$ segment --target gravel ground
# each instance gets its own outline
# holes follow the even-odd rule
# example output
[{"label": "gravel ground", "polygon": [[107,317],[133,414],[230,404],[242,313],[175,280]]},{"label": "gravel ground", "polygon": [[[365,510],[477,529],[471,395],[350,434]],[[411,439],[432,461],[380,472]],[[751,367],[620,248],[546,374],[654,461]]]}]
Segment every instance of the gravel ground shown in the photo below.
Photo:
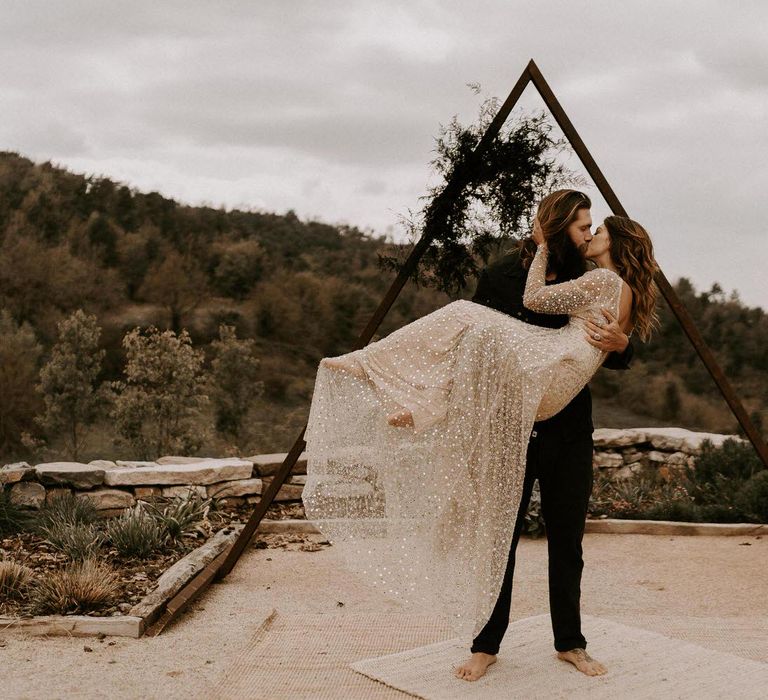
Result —
[{"label": "gravel ground", "polygon": [[[213,585],[184,615],[156,639],[27,637],[22,633],[0,630],[0,658],[3,698],[184,698],[206,696],[238,652],[247,644],[272,608],[288,613],[317,613],[344,610],[356,613],[396,611],[402,608],[396,601],[382,600],[376,592],[344,571],[333,552],[320,535],[259,535],[235,568],[222,582]],[[589,615],[612,617],[663,615],[722,618],[751,616],[768,619],[768,598],[765,594],[768,565],[768,537],[675,537],[589,534],[584,541],[585,570],[582,586],[582,610]],[[513,603],[512,620],[547,612],[546,539],[520,541]]]}]

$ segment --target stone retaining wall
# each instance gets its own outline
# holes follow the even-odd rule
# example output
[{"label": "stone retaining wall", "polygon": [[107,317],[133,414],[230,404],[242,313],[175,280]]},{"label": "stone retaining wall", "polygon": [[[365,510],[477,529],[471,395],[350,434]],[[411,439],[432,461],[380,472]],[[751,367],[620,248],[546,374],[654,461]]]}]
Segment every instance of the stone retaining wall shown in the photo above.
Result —
[{"label": "stone retaining wall", "polygon": [[[171,456],[162,457],[155,462],[96,460],[88,463],[60,462],[45,463],[32,466],[24,462],[6,465],[0,469],[0,487],[9,492],[12,501],[25,507],[38,508],[46,501],[65,491],[92,500],[103,517],[115,515],[134,505],[138,499],[184,495],[191,489],[203,497],[233,504],[257,503],[282,464],[286,454],[277,453],[240,458],[202,458]],[[639,428],[635,429],[599,429],[594,432],[594,469],[609,479],[625,479],[656,473],[666,476],[693,463],[705,439],[719,446],[728,438],[734,436],[693,432],[679,428]],[[276,501],[299,501],[306,478],[306,456],[304,452],[292,469],[291,475],[278,492]]]}]

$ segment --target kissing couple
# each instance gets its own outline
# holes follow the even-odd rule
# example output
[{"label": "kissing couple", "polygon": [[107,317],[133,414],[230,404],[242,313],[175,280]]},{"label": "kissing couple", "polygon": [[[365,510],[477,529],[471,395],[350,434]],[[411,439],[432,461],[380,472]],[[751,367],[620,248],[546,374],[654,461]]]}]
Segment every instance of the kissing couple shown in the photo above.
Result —
[{"label": "kissing couple", "polygon": [[342,555],[347,569],[410,607],[448,619],[456,633],[465,638],[472,656],[453,673],[464,680],[476,680],[494,663],[509,619],[515,552],[534,482],[538,478],[548,542],[550,610],[557,655],[588,675],[600,675],[607,669],[588,655],[580,621],[581,544],[592,482],[592,436],[591,401],[587,384],[600,366],[626,370],[632,355],[631,333],[646,341],[656,325],[655,261],[649,235],[641,225],[627,217],[609,216],[592,232],[589,197],[577,190],[558,190],[544,197],[537,208],[532,235],[481,272],[473,300],[455,300],[357,351],[320,360],[306,432],[307,478],[302,497],[306,515]]}]

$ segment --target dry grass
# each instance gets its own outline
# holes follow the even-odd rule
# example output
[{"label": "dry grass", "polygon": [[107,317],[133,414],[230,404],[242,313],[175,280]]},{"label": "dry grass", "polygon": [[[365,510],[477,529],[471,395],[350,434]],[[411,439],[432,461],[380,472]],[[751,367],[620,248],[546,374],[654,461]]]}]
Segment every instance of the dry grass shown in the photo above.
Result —
[{"label": "dry grass", "polygon": [[107,565],[92,559],[87,559],[60,570],[47,574],[45,578],[37,579],[29,585],[30,599],[36,614],[65,614],[69,612],[82,613],[113,603],[120,591],[119,579],[114,571]]},{"label": "dry grass", "polygon": [[0,596],[11,598],[17,596],[22,593],[32,578],[33,573],[30,568],[9,560],[2,560],[0,563]]}]

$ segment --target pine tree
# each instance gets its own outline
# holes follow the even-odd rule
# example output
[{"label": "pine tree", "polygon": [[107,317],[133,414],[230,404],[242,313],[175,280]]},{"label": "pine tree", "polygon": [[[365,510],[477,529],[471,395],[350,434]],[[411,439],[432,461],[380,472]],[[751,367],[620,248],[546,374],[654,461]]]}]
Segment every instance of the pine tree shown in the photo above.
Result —
[{"label": "pine tree", "polygon": [[38,390],[43,396],[45,406],[44,413],[36,419],[46,432],[49,439],[61,435],[72,460],[77,461],[82,450],[84,435],[88,428],[98,417],[107,400],[106,388],[98,383],[105,351],[98,348],[101,331],[94,316],[86,314],[79,309],[58,324],[58,339],[52,349],[50,358],[41,370]]}]

